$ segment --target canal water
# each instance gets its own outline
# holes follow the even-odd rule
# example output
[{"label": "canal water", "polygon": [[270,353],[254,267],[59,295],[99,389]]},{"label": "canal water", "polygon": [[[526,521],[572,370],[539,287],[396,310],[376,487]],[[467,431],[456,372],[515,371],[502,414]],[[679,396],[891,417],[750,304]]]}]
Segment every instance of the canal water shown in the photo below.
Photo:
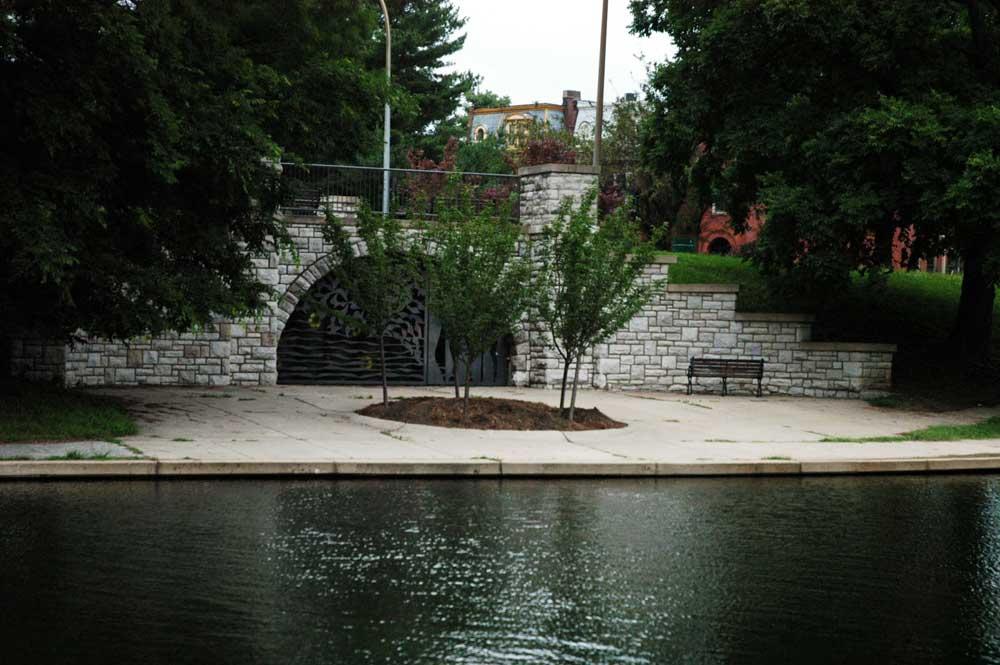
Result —
[{"label": "canal water", "polygon": [[779,663],[783,662],[962,663],[1000,662],[1000,476],[899,477],[852,478],[637,480],[373,480],[0,483],[0,663],[679,663]]}]

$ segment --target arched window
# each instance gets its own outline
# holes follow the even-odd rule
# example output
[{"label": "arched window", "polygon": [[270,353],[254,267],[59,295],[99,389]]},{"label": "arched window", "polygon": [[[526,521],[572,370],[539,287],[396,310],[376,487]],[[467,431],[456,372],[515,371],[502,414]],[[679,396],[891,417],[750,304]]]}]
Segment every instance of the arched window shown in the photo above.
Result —
[{"label": "arched window", "polygon": [[522,114],[515,114],[508,116],[505,120],[505,131],[508,141],[516,145],[520,145],[527,137],[534,119],[530,115]]},{"label": "arched window", "polygon": [[474,141],[477,142],[483,141],[486,137],[486,129],[484,126],[480,126],[475,129],[474,136]]},{"label": "arched window", "polygon": [[594,132],[593,125],[589,122],[585,121],[577,125],[575,133],[581,138],[588,139],[592,137]]},{"label": "arched window", "polygon": [[710,242],[708,249],[709,254],[726,256],[732,254],[732,247],[729,241],[722,237],[717,237]]}]

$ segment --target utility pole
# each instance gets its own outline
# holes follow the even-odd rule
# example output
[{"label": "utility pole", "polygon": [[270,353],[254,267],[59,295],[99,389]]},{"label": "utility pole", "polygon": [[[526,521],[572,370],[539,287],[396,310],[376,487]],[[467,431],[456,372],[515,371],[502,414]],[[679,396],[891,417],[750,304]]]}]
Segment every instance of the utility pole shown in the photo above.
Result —
[{"label": "utility pole", "polygon": [[603,0],[600,40],[599,67],[596,116],[593,157],[593,166],[597,169],[600,165],[601,142],[603,127],[604,95],[605,64],[607,29],[608,0]]},{"label": "utility pole", "polygon": [[[382,215],[388,215],[389,211],[390,176],[390,132],[391,126],[390,105],[387,97],[384,109],[383,168]],[[391,82],[391,33],[388,10],[384,0],[379,0],[384,17],[386,40],[386,50],[385,63],[387,88],[386,92],[388,96],[388,86]]]}]

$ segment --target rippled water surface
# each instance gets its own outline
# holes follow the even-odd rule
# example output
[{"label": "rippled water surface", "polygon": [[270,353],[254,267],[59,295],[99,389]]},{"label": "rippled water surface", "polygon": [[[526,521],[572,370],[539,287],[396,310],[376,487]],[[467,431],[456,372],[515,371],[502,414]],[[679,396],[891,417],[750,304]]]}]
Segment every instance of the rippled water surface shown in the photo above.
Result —
[{"label": "rippled water surface", "polygon": [[990,476],[610,481],[208,481],[0,484],[0,662],[239,663],[361,663],[1000,662],[1000,478]]}]

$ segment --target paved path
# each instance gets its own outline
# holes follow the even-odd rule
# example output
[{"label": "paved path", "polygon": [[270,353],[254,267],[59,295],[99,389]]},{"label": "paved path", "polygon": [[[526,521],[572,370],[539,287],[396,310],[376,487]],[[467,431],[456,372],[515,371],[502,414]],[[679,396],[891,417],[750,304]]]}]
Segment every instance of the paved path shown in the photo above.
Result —
[{"label": "paved path", "polygon": [[[666,473],[759,472],[789,473],[858,470],[927,470],[930,459],[943,468],[1000,468],[1000,440],[952,442],[822,443],[823,437],[856,437],[889,435],[938,423],[969,423],[999,413],[995,410],[977,409],[945,414],[921,414],[874,408],[860,401],[768,397],[764,398],[586,391],[579,397],[582,407],[598,406],[605,414],[629,424],[625,429],[583,432],[527,432],[459,430],[397,423],[360,416],[353,412],[377,399],[374,387],[280,387],[266,388],[141,388],[106,391],[127,399],[140,421],[141,435],[125,438],[123,443],[138,449],[156,464],[93,462],[88,466],[147,474],[187,468],[183,473],[236,472],[331,472],[512,473]],[[478,395],[558,402],[556,390],[496,388],[475,390]],[[0,475],[37,475],[31,469],[56,468],[56,463],[24,463],[0,462]],[[409,388],[392,390],[394,396],[449,394],[448,388]]]}]

